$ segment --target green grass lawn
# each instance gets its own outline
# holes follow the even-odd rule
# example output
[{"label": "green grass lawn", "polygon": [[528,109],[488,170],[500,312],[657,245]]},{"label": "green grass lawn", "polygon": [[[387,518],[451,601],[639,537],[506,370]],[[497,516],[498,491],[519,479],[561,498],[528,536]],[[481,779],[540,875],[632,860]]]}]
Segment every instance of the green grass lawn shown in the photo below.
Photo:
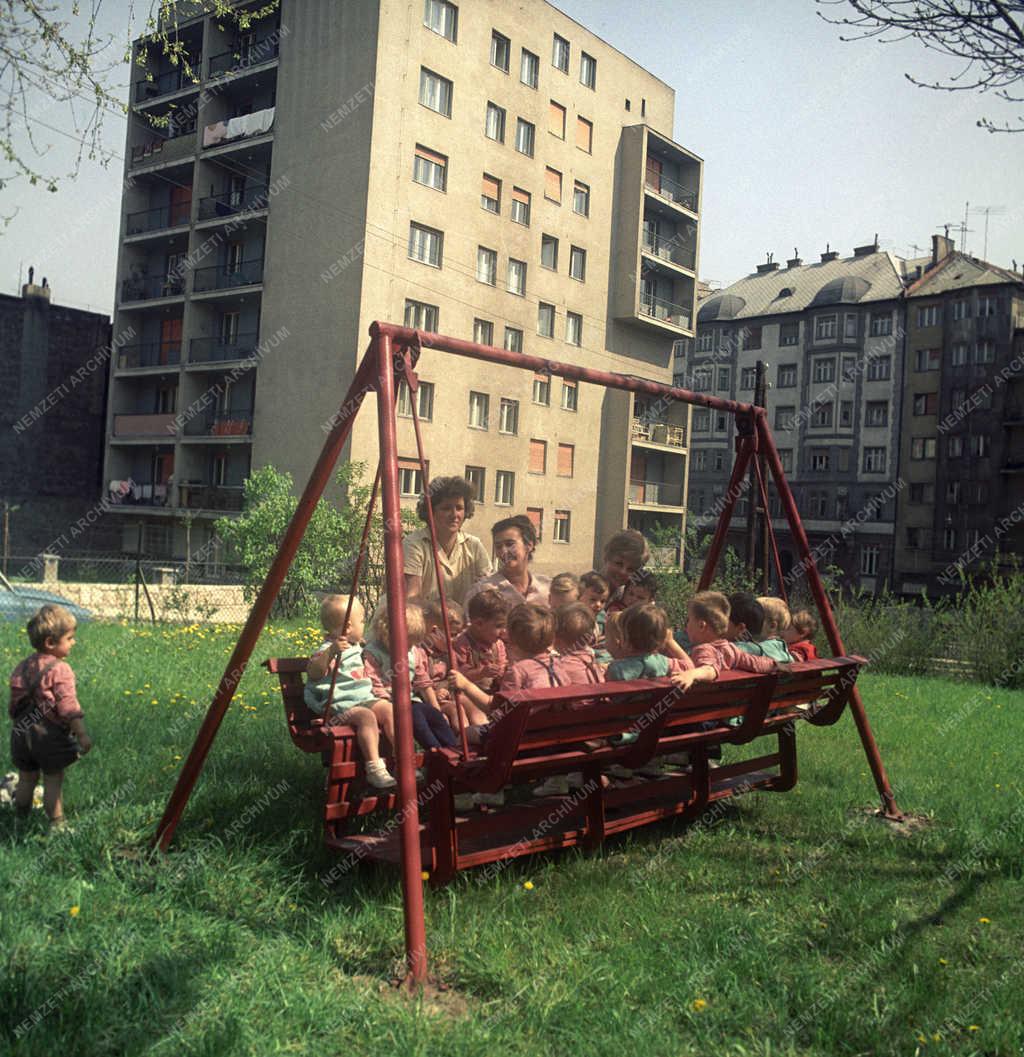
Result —
[{"label": "green grass lawn", "polygon": [[[1021,911],[1024,749],[1019,727],[1024,693],[924,679],[864,675],[861,686],[901,807],[928,816],[928,825],[900,834],[867,815],[876,798],[850,716],[828,729],[800,727],[801,781],[790,795],[753,794],[693,825],[666,824],[609,842],[599,854],[570,853],[516,860],[494,878],[471,872],[426,898],[432,971],[452,989],[438,998],[414,1001],[388,987],[403,952],[398,875],[364,866],[328,890],[318,878],[335,861],[321,851],[318,819],[323,767],[291,747],[273,682],[261,668],[248,671],[168,856],[152,864],[142,854],[234,641],[232,629],[150,630],[93,624],[83,627],[72,659],[95,750],[69,771],[65,805],[74,833],[48,838],[41,816],[16,833],[11,809],[0,811],[0,933],[6,965],[0,989],[0,1051],[27,1055],[180,1054],[639,1054],[1019,1054],[1024,1044],[1024,922]],[[255,657],[305,652],[316,632],[278,629],[264,634]],[[26,651],[21,628],[0,624],[0,652],[8,671]],[[937,727],[949,716],[961,717],[941,734]]]}]

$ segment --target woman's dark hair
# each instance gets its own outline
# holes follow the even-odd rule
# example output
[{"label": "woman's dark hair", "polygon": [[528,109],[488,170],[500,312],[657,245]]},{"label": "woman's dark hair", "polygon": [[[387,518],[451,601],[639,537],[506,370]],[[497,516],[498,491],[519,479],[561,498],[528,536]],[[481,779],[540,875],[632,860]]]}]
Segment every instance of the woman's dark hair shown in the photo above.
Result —
[{"label": "woman's dark hair", "polygon": [[527,559],[532,559],[532,553],[537,544],[537,534],[533,523],[527,515],[515,515],[496,522],[491,528],[492,538],[501,532],[511,529],[518,530],[524,543],[532,549]]},{"label": "woman's dark hair", "polygon": [[[437,506],[449,499],[462,498],[465,506],[465,519],[471,518],[475,512],[473,486],[464,478],[460,476],[437,477],[431,481],[429,489],[432,507],[436,510]],[[416,512],[419,519],[423,522],[427,521],[426,496],[421,496],[417,503]]]}]

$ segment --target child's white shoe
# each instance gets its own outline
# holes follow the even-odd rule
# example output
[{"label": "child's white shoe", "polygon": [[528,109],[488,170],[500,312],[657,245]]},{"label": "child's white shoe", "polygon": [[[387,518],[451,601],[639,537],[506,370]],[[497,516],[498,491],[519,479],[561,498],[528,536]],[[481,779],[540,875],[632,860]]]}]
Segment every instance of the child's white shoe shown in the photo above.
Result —
[{"label": "child's white shoe", "polygon": [[396,780],[388,771],[382,759],[367,761],[365,768],[366,779],[369,785],[377,789],[383,790],[394,789],[397,784]]}]

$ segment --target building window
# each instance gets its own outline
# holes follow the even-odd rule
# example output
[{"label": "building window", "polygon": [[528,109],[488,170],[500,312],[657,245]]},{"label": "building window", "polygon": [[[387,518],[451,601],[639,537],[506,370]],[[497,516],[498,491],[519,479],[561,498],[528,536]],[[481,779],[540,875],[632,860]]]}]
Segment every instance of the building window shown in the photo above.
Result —
[{"label": "building window", "polygon": [[919,307],[917,313],[917,323],[918,327],[926,327],[938,325],[939,319],[939,306],[934,304],[929,306]]},{"label": "building window", "polygon": [[478,250],[477,271],[476,276],[478,281],[492,286],[496,286],[498,252],[479,245]]},{"label": "building window", "polygon": [[974,435],[969,438],[970,454],[975,457],[988,457],[990,453],[990,439],[988,435]]},{"label": "building window", "polygon": [[789,475],[792,471],[793,461],[793,450],[788,448],[783,449],[777,449],[783,472]]},{"label": "building window", "polygon": [[716,390],[728,393],[730,389],[731,373],[729,367],[719,367],[717,370],[717,377]]},{"label": "building window", "polygon": [[836,361],[834,357],[824,357],[813,360],[812,379],[815,383],[832,383],[835,379]]},{"label": "building window", "polygon": [[424,331],[437,332],[439,324],[439,310],[438,306],[412,300],[406,300],[405,305],[403,322],[406,327]]},{"label": "building window", "polygon": [[757,367],[746,367],[741,370],[740,381],[740,390],[752,390],[755,388],[757,376]]},{"label": "building window", "polygon": [[835,339],[837,332],[837,315],[835,314],[816,316],[814,323],[814,341],[820,341]]},{"label": "building window", "polygon": [[517,121],[515,145],[515,150],[529,157],[533,157],[534,153],[535,131],[535,126],[529,122],[520,117]]},{"label": "building window", "polygon": [[552,304],[540,302],[538,306],[538,334],[544,337],[553,338],[555,331],[555,306]]},{"label": "building window", "polygon": [[892,317],[891,312],[885,312],[881,313],[872,313],[870,319],[869,332],[871,336],[884,336],[891,335],[892,331]]},{"label": "building window", "polygon": [[968,344],[965,342],[956,342],[952,344],[951,355],[951,363],[953,367],[964,366],[968,363]]},{"label": "building window", "polygon": [[917,483],[910,485],[910,502],[913,504],[923,504],[932,505],[934,502],[934,483]]},{"label": "building window", "polygon": [[543,538],[543,509],[535,507],[526,507],[526,513],[534,528],[536,535],[537,541],[541,542]]},{"label": "building window", "polygon": [[779,346],[794,346],[798,344],[799,338],[799,323],[780,323],[779,336]]},{"label": "building window", "polygon": [[828,472],[830,465],[829,449],[821,448],[819,449],[813,449],[811,453],[811,469],[815,472]]},{"label": "building window", "polygon": [[778,406],[775,411],[775,424],[774,428],[779,431],[788,431],[793,429],[796,412],[795,406]]},{"label": "building window", "polygon": [[505,136],[506,110],[492,102],[487,102],[485,125],[485,137],[504,144]]},{"label": "building window", "polygon": [[701,332],[697,337],[697,351],[703,353],[708,353],[713,351],[714,341],[714,334],[710,331]]},{"label": "building window", "polygon": [[818,405],[813,410],[811,423],[812,427],[825,428],[833,426],[834,403],[830,401]]},{"label": "building window", "polygon": [[429,29],[455,43],[457,38],[458,9],[456,5],[445,0],[426,0],[425,4],[424,25]]},{"label": "building window", "polygon": [[708,367],[694,368],[692,375],[692,383],[693,391],[698,392],[707,392],[711,391],[712,385],[712,368]]},{"label": "building window", "polygon": [[570,55],[570,46],[569,41],[554,33],[553,38],[552,65],[563,72],[568,74]]},{"label": "building window", "polygon": [[535,373],[533,381],[532,392],[532,397],[533,403],[543,406],[550,406],[551,382],[551,377],[549,374]]},{"label": "building window", "polygon": [[520,329],[506,326],[504,332],[504,349],[518,353],[523,353],[523,331]]},{"label": "building window", "polygon": [[710,410],[702,408],[693,410],[692,422],[694,432],[703,432],[705,433],[710,431]]},{"label": "building window", "polygon": [[524,48],[521,53],[521,62],[520,77],[521,83],[534,89],[538,88],[539,62],[539,57],[533,53]]},{"label": "building window", "polygon": [[561,406],[563,410],[575,412],[578,410],[578,383],[573,380],[563,380],[562,387]]},{"label": "building window", "polygon": [[957,536],[955,528],[951,526],[945,526],[943,536],[943,545],[946,550],[955,550],[957,545]]},{"label": "building window", "polygon": [[573,211],[578,214],[587,217],[589,216],[590,198],[590,189],[588,185],[579,181],[575,181],[573,195]]},{"label": "building window", "polygon": [[485,173],[482,178],[481,205],[484,209],[496,214],[500,214],[501,181]]},{"label": "building window", "polygon": [[489,394],[471,391],[469,395],[469,419],[468,424],[470,428],[484,430],[488,430],[489,410]]},{"label": "building window", "polygon": [[514,186],[512,190],[511,209],[511,220],[525,226],[529,226],[530,220],[530,207],[531,197],[530,193]]},{"label": "building window", "polygon": [[507,74],[510,66],[511,43],[509,39],[496,31],[492,31],[490,54],[490,64]]},{"label": "building window", "polygon": [[398,458],[398,467],[399,489],[401,497],[410,498],[417,498],[423,493],[422,482],[422,470],[418,460],[405,458]]},{"label": "building window", "polygon": [[951,390],[951,405],[954,410],[958,408],[965,402],[967,393],[966,388],[959,387]]},{"label": "building window", "polygon": [[844,317],[844,338],[851,339],[855,339],[858,334],[858,318],[856,314],[848,313]]},{"label": "building window", "polygon": [[442,267],[443,253],[443,232],[414,223],[410,223],[410,229],[408,249],[409,258],[438,268]]},{"label": "building window", "polygon": [[518,296],[525,296],[527,275],[527,263],[523,261],[517,260],[510,258],[508,263],[507,284],[507,291]]},{"label": "building window", "polygon": [[777,371],[777,388],[788,388],[795,387],[797,383],[797,364],[780,364]]},{"label": "building window", "polygon": [[762,346],[762,326],[749,326],[742,329],[742,348],[746,350],[759,350]]},{"label": "building window", "polygon": [[562,196],[562,173],[550,167],[546,167],[545,172],[545,198],[560,204]]},{"label": "building window", "polygon": [[[724,453],[721,451],[715,451],[713,454],[714,463],[713,470],[717,472],[722,471],[724,467]],[[716,498],[721,498],[721,492],[716,493]]]},{"label": "building window", "polygon": [[593,90],[596,89],[596,76],[597,60],[585,52],[581,52],[580,71],[580,83]]},{"label": "building window", "polygon": [[693,452],[693,469],[696,471],[705,471],[706,467],[706,457],[707,453],[705,449],[700,449]]},{"label": "building window", "polygon": [[493,322],[478,318],[474,319],[473,334],[473,341],[478,344],[487,345],[493,345]]},{"label": "building window", "polygon": [[579,281],[585,281],[586,273],[586,249],[576,246],[572,246],[570,252],[569,276],[572,278]]},{"label": "building window", "polygon": [[464,472],[464,476],[466,480],[470,485],[473,491],[473,498],[476,503],[482,504],[485,502],[486,470],[484,467],[466,465]]},{"label": "building window", "polygon": [[841,401],[839,407],[839,423],[840,427],[851,427],[853,423],[853,405],[852,401]]},{"label": "building window", "polygon": [[497,470],[495,476],[495,505],[508,506],[513,505],[515,496],[515,475],[513,471]]},{"label": "building window", "polygon": [[938,370],[941,362],[941,350],[937,348],[930,349],[920,349],[916,351],[915,358],[915,370],[921,372],[925,371]]},{"label": "building window", "polygon": [[843,380],[851,383],[855,381],[857,370],[857,364],[856,357],[844,355],[841,359],[841,375]]},{"label": "building window", "polygon": [[447,157],[437,153],[417,143],[415,150],[413,180],[416,182],[443,192],[446,188],[447,165],[448,161]]},{"label": "building window", "polygon": [[998,306],[997,297],[983,295],[978,297],[978,317],[992,317],[997,314]]},{"label": "building window", "polygon": [[809,493],[810,507],[810,513],[812,518],[827,518],[828,514],[828,505],[829,497],[827,492],[813,491]]},{"label": "building window", "polygon": [[888,425],[888,401],[868,401],[865,406],[865,415],[864,424],[868,427],[884,427]]},{"label": "building window", "polygon": [[576,346],[582,346],[583,315],[568,310],[566,313],[566,334],[565,339],[568,344]]},{"label": "building window", "polygon": [[863,461],[862,465],[864,473],[884,473],[886,464],[886,447],[865,447],[863,451]]},{"label": "building window", "polygon": [[991,363],[995,361],[995,342],[989,339],[977,341],[976,348],[975,362],[980,364]]},{"label": "building window", "polygon": [[546,464],[547,442],[540,439],[532,438],[529,443],[529,473],[534,474],[542,475],[546,473]]},{"label": "building window", "polygon": [[865,545],[860,548],[860,574],[864,576],[873,576],[877,575],[879,564],[880,547],[877,545]]},{"label": "building window", "polygon": [[564,140],[565,136],[565,129],[566,111],[565,107],[553,100],[549,100],[549,132],[559,138]]},{"label": "building window", "polygon": [[937,442],[936,438],[923,438],[920,437],[912,439],[911,448],[911,459],[916,460],[931,460],[936,458]]},{"label": "building window", "polygon": [[593,141],[593,122],[577,115],[576,144],[577,148],[582,150],[587,153],[592,153]]},{"label": "building window", "polygon": [[499,413],[499,433],[507,435],[517,435],[518,429],[519,401],[508,398],[501,398]]},{"label": "building window", "polygon": [[[432,417],[434,401],[434,383],[419,381],[417,388],[417,412],[420,419],[426,422],[432,421]],[[407,383],[403,380],[399,382],[397,397],[397,414],[401,417],[411,418],[413,410],[411,396]]]},{"label": "building window", "polygon": [[548,269],[557,270],[559,241],[556,237],[546,234],[542,234],[541,251],[541,266]]},{"label": "building window", "polygon": [[570,511],[564,510],[555,510],[554,515],[553,543],[570,543]]},{"label": "building window", "polygon": [[913,398],[913,413],[915,416],[922,415],[932,415],[937,414],[938,406],[938,393],[916,393]]},{"label": "building window", "polygon": [[963,438],[960,436],[952,436],[947,439],[947,458],[960,458],[963,454]]},{"label": "building window", "polygon": [[953,302],[952,309],[952,317],[954,321],[959,321],[968,318],[969,314],[969,305],[966,299],[961,299]]},{"label": "building window", "polygon": [[891,376],[891,356],[885,355],[870,358],[867,367],[867,381],[876,381],[889,380]]},{"label": "building window", "polygon": [[421,66],[419,101],[422,105],[449,118],[451,118],[453,86],[451,81]]}]

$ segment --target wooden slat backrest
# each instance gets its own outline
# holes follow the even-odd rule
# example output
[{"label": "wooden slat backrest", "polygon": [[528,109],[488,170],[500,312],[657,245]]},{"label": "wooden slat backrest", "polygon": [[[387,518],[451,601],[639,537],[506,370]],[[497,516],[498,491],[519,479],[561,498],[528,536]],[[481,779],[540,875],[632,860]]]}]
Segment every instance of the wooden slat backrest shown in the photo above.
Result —
[{"label": "wooden slat backrest", "polygon": [[309,658],[271,658],[263,663],[270,673],[277,674],[283,701],[289,733],[296,746],[306,752],[320,752],[329,747],[334,738],[341,736],[354,736],[354,730],[346,726],[324,728],[321,719],[310,711],[304,700],[305,673]]}]

